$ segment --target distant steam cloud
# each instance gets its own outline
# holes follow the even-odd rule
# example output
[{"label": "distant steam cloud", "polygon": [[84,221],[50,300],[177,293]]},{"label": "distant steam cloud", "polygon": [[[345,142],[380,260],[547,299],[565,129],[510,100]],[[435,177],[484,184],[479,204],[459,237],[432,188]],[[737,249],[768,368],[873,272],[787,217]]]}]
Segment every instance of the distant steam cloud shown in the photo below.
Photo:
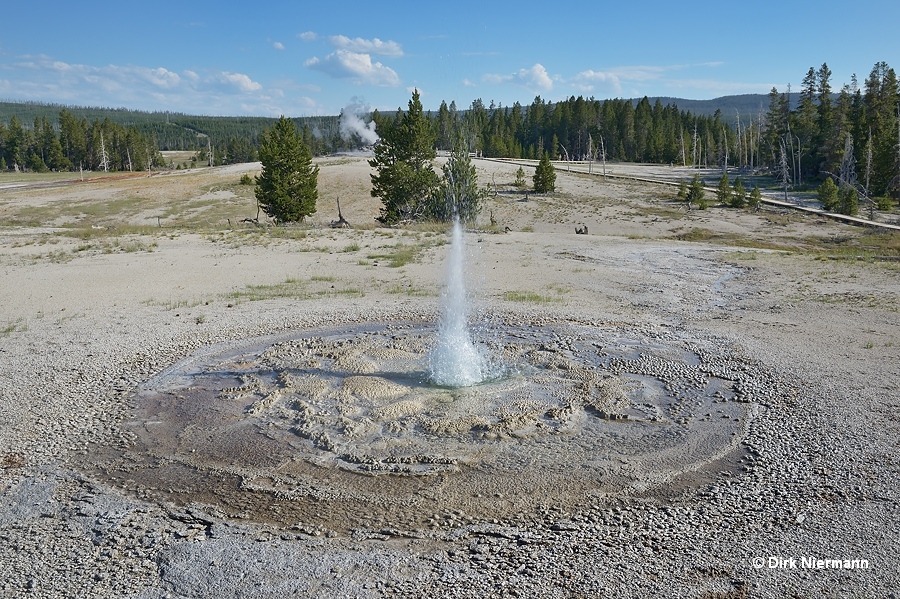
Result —
[{"label": "distant steam cloud", "polygon": [[342,138],[346,141],[353,142],[360,139],[366,145],[373,145],[380,139],[375,130],[376,126],[375,121],[371,121],[367,124],[363,119],[363,116],[367,116],[371,111],[370,107],[364,104],[364,102],[358,98],[352,98],[350,104],[342,109],[340,117],[340,133]]}]

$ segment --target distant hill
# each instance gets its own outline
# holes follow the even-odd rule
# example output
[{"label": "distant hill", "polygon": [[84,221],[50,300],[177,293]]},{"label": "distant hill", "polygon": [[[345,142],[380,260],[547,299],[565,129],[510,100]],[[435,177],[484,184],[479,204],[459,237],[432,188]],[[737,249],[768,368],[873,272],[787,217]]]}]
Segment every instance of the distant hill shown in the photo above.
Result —
[{"label": "distant hill", "polygon": [[[761,113],[764,117],[769,105],[769,99],[767,94],[745,94],[739,95],[725,96],[708,100],[692,100],[670,97],[647,97],[652,106],[658,98],[662,105],[674,104],[681,110],[700,116],[713,116],[717,110],[721,110],[721,118],[723,122],[733,125],[737,122],[737,117],[739,113],[741,122],[746,123],[751,119],[757,121]],[[790,104],[792,108],[796,106],[799,100],[799,93],[790,93]],[[632,102],[636,104],[643,98],[633,98]]]},{"label": "distant hill", "polygon": [[[91,121],[107,119],[123,126],[133,127],[143,134],[155,137],[160,150],[198,150],[207,147],[207,137],[211,138],[213,145],[223,145],[230,139],[243,139],[255,146],[262,132],[273,125],[276,119],[268,117],[230,116],[202,116],[173,112],[151,112],[119,108],[87,107],[35,102],[0,102],[0,123],[7,123],[14,114],[26,128],[31,128],[35,119],[43,117],[56,125],[61,110],[67,110],[78,118]],[[700,116],[713,116],[718,109],[723,122],[734,126],[739,115],[743,124],[756,119],[767,111],[769,100],[767,94],[744,94],[716,98],[709,100],[693,100],[671,97],[648,97],[652,105],[658,99],[664,106],[674,104],[681,110]],[[319,154],[341,149],[338,121],[339,117],[335,116],[294,118],[299,126],[308,126],[314,141],[314,153]],[[791,106],[796,106],[799,94],[791,93]],[[637,104],[641,98],[633,98],[632,103]],[[392,113],[382,113],[387,117]]]}]

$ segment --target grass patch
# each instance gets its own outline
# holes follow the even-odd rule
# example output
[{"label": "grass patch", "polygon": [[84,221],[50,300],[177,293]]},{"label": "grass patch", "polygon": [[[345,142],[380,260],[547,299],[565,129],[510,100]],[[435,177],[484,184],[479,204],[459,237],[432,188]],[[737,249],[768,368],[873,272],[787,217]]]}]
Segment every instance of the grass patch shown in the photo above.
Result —
[{"label": "grass patch", "polygon": [[98,228],[88,227],[69,227],[54,233],[57,236],[77,239],[85,241],[99,239],[105,239],[111,237],[120,237],[128,235],[139,236],[159,236],[162,230],[157,227],[124,225],[113,227],[102,227]]},{"label": "grass patch", "polygon": [[886,233],[869,232],[856,236],[848,235],[810,238],[829,259],[865,260],[872,261],[882,258],[900,258],[900,234],[894,233]]},{"label": "grass patch", "polygon": [[716,233],[708,229],[702,228],[694,228],[682,233],[676,235],[675,238],[682,241],[697,242],[705,242],[717,237]]},{"label": "grass patch", "polygon": [[758,257],[758,252],[750,251],[734,251],[726,254],[722,257],[727,261],[737,261],[756,260]]},{"label": "grass patch", "polygon": [[78,318],[84,317],[87,315],[84,313],[72,313],[70,314],[66,314],[57,318],[54,322],[54,324],[59,325],[65,322],[70,320],[74,320]]},{"label": "grass patch", "polygon": [[529,291],[508,291],[503,294],[503,300],[514,302],[528,303],[547,304],[559,301],[557,298],[547,295],[541,295],[535,292]]},{"label": "grass patch", "polygon": [[270,285],[249,285],[243,289],[237,290],[232,292],[227,295],[228,298],[238,302],[243,301],[258,301],[270,299],[283,298],[308,299],[309,295],[306,281],[289,277],[285,281]]},{"label": "grass patch", "polygon": [[163,300],[163,301],[152,299],[143,301],[143,305],[161,307],[168,311],[193,308],[202,305],[209,305],[210,301],[202,298],[196,299],[177,299]]},{"label": "grass patch", "polygon": [[410,235],[418,232],[434,234],[437,233],[448,233],[450,230],[452,225],[450,223],[437,221],[410,222],[404,226],[404,231],[403,235]]},{"label": "grass patch", "polygon": [[236,302],[249,301],[259,301],[284,298],[306,300],[327,297],[364,297],[365,291],[357,287],[336,288],[334,284],[324,288],[316,283],[329,283],[335,280],[331,277],[316,277],[306,280],[289,277],[282,282],[269,285],[249,285],[242,289],[236,290],[226,295],[227,298]]},{"label": "grass patch", "polygon": [[64,250],[54,250],[47,253],[36,256],[37,259],[44,259],[50,262],[60,264],[69,262],[74,259],[75,255],[71,252]]},{"label": "grass patch", "polygon": [[553,291],[558,295],[562,296],[572,292],[572,288],[570,287],[558,284],[550,284],[546,286],[548,290]]},{"label": "grass patch", "polygon": [[880,309],[892,312],[896,312],[900,311],[900,302],[895,296],[889,295],[877,295],[858,292],[845,292],[839,293],[823,294],[803,297],[822,303],[841,306],[845,306],[849,308],[859,308]]},{"label": "grass patch", "polygon": [[23,319],[20,318],[13,321],[9,321],[5,324],[0,326],[0,338],[7,337],[14,333],[27,331],[27,325],[23,323]]},{"label": "grass patch", "polygon": [[768,213],[763,214],[763,220],[771,224],[783,227],[786,227],[793,223],[798,217],[790,214]]},{"label": "grass patch", "polygon": [[355,242],[352,242],[341,249],[341,252],[346,253],[358,252],[361,248],[359,244]]},{"label": "grass patch", "polygon": [[425,289],[420,287],[417,287],[411,283],[401,282],[396,282],[386,289],[386,293],[393,295],[404,295],[408,297],[424,297],[434,295]]},{"label": "grass patch", "polygon": [[389,251],[370,254],[366,256],[367,259],[375,261],[387,261],[387,265],[392,268],[398,268],[417,261],[420,257],[423,250],[438,244],[430,241],[413,245],[401,243],[384,248]]},{"label": "grass patch", "polygon": [[705,228],[693,228],[669,238],[690,242],[701,242],[727,246],[733,246],[757,249],[762,249],[786,251],[797,251],[805,248],[807,244],[802,240],[780,238],[778,241],[771,241],[733,233],[718,233]]}]

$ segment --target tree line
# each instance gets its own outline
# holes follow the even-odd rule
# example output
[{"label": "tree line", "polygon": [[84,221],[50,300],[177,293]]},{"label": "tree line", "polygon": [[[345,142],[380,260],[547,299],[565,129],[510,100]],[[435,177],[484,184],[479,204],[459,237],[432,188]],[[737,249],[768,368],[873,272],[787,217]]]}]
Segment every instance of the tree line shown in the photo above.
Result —
[{"label": "tree line", "polygon": [[143,134],[132,127],[126,127],[106,119],[90,122],[85,118],[78,119],[66,110],[61,110],[57,126],[53,124],[45,117],[36,117],[32,127],[26,128],[14,114],[7,124],[0,122],[0,170],[25,170],[39,172],[50,170],[62,171],[68,170],[139,171],[162,166],[164,162],[154,138]]},{"label": "tree line", "polygon": [[[756,141],[762,152],[762,158],[786,188],[823,182],[826,208],[854,214],[856,203],[861,196],[874,208],[878,198],[900,197],[900,89],[895,71],[885,62],[877,62],[861,87],[855,75],[834,94],[831,78],[832,73],[825,62],[817,69],[810,67],[802,81],[798,105],[792,109],[784,93],[773,88],[769,95],[769,105],[762,134]],[[832,185],[840,189],[844,197],[833,201]]]},{"label": "tree line", "polygon": [[[152,140],[156,149],[196,151],[199,164],[210,164],[209,155],[211,149],[213,165],[257,161],[263,132],[272,129],[279,119],[267,117],[235,117],[190,115],[174,112],[150,112],[116,108],[81,107],[33,102],[16,103],[0,101],[0,148],[4,145],[10,128],[23,130],[25,136],[37,137],[45,135],[48,125],[59,137],[64,121],[73,119],[88,126],[100,122],[106,129],[116,125]],[[338,115],[291,118],[313,156],[329,154],[346,148],[347,143],[341,136]],[[49,169],[66,171],[66,166],[48,165]],[[21,168],[29,168],[25,162],[20,162]],[[14,168],[7,157],[7,168]]]},{"label": "tree line", "polygon": [[[664,105],[657,99],[652,105],[647,97],[636,101],[625,99],[599,100],[573,96],[561,102],[548,102],[537,96],[529,106],[523,106],[517,102],[510,107],[496,106],[492,103],[487,108],[481,99],[474,100],[467,110],[460,112],[452,101],[449,106],[443,101],[437,113],[430,113],[439,148],[449,149],[451,131],[462,128],[471,150],[488,157],[502,157],[540,159],[545,152],[555,159],[585,160],[589,157],[634,162],[693,164],[714,162],[727,127],[718,111],[714,116],[696,116],[671,104]],[[693,151],[687,142],[693,133],[709,144],[703,151]]]}]

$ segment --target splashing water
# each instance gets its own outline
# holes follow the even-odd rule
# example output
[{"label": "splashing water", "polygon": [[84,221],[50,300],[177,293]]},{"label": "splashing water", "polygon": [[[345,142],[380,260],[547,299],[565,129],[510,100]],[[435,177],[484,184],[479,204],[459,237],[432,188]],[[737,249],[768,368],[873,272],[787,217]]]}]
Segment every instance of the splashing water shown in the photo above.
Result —
[{"label": "splashing water", "polygon": [[452,387],[466,387],[481,383],[490,377],[489,364],[483,349],[474,344],[468,324],[469,303],[465,287],[464,275],[465,267],[465,248],[462,228],[458,218],[454,221],[450,253],[447,264],[446,289],[441,299],[442,314],[437,336],[436,344],[429,356],[429,370],[431,382],[438,385]]}]

